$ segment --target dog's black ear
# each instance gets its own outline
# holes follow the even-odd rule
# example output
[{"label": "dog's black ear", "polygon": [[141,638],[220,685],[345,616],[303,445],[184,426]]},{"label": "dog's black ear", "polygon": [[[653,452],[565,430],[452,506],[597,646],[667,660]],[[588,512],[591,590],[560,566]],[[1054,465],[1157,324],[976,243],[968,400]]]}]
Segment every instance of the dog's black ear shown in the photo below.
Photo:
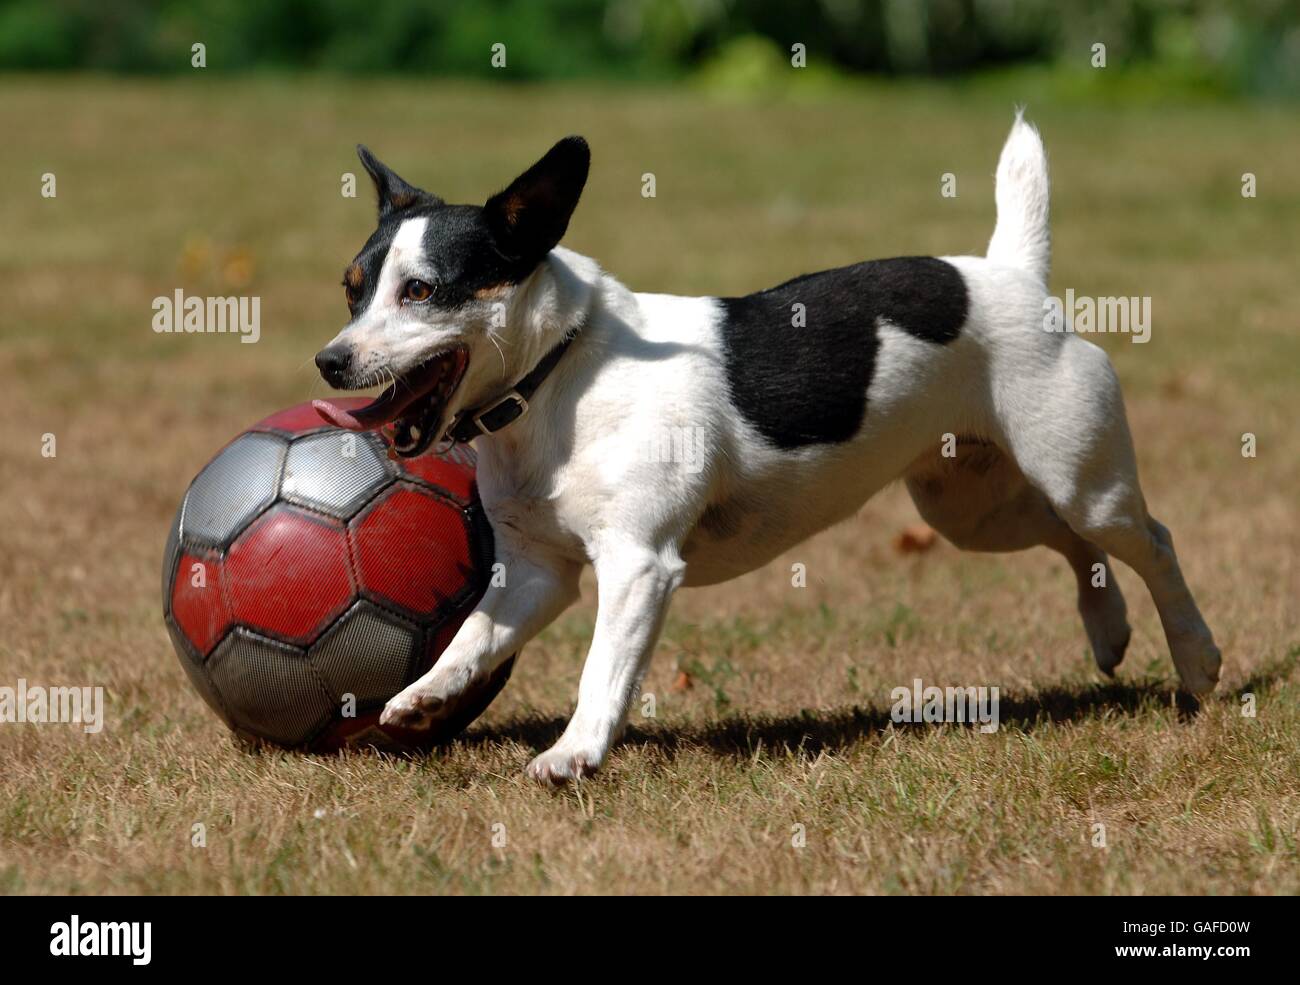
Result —
[{"label": "dog's black ear", "polygon": [[562,239],[585,184],[589,172],[590,152],[585,139],[579,136],[570,136],[559,141],[537,162],[502,191],[488,200],[484,208],[487,221],[499,248],[508,256],[530,262],[539,261]]},{"label": "dog's black ear", "polygon": [[357,149],[358,156],[375,185],[378,197],[378,212],[381,219],[392,212],[397,211],[416,205],[443,205],[442,199],[408,183],[375,157],[364,145],[358,144]]}]

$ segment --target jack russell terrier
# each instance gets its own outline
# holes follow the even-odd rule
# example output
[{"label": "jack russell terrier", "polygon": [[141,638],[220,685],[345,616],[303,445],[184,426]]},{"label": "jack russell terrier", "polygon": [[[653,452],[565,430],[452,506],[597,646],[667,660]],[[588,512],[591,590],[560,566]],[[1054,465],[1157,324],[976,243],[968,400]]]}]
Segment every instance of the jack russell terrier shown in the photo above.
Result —
[{"label": "jack russell terrier", "polygon": [[[1213,690],[1219,675],[1220,653],[1183,578],[1169,532],[1147,512],[1118,381],[1105,352],[1077,335],[1043,329],[1049,256],[1049,183],[1044,149],[1036,129],[1017,115],[995,173],[997,222],[985,256],[909,257],[870,261],[812,274],[743,297],[690,297],[632,292],[590,259],[559,246],[587,179],[590,157],[586,140],[569,136],[483,206],[454,205],[409,184],[359,146],[358,154],[378,189],[378,226],[343,276],[351,321],[315,359],[324,379],[338,390],[389,384],[369,406],[348,411],[318,400],[324,418],[348,429],[386,428],[399,455],[419,455],[436,440],[474,441],[479,491],[493,528],[505,584],[491,586],[432,670],[387,703],[382,722],[420,729],[449,713],[469,684],[488,675],[577,599],[582,566],[593,565],[598,585],[598,615],[572,718],[560,739],[526,768],[539,781],[561,784],[601,768],[636,696],[675,590],[741,576],[854,512],[883,485],[901,477],[925,520],[961,549],[1010,552],[1042,544],[1064,554],[1078,580],[1078,608],[1099,669],[1110,674],[1131,638],[1123,596],[1107,565],[1108,554],[1135,569],[1153,596],[1183,688],[1196,696]],[[689,436],[691,467],[662,451],[684,444]]]}]

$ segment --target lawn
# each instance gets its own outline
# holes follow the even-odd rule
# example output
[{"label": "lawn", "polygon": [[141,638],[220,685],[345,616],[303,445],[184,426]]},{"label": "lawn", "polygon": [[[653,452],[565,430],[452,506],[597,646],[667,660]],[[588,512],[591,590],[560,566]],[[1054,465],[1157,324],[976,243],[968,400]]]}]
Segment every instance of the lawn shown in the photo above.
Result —
[{"label": "lawn", "polygon": [[[752,291],[799,273],[877,256],[982,252],[993,226],[992,171],[1012,113],[1001,92],[874,86],[802,100],[734,101],[684,90],[462,86],[438,82],[222,80],[177,82],[12,78],[0,81],[3,313],[0,319],[0,683],[102,684],[108,691],[108,724],[95,736],[67,726],[0,725],[0,891],[12,893],[1300,893],[1300,577],[1296,242],[1300,140],[1292,111],[1223,105],[1090,106],[1025,99],[1047,142],[1054,178],[1054,292],[1152,297],[1152,340],[1103,337],[1123,382],[1151,511],[1175,533],[1185,573],[1225,654],[1222,685],[1195,713],[1177,706],[1165,641],[1145,588],[1121,567],[1135,637],[1115,683],[1100,679],[1086,648],[1067,565],[1045,550],[1013,555],[966,555],[945,544],[905,555],[892,542],[916,514],[902,487],[889,488],[851,519],[739,582],[680,594],[645,685],[658,714],[640,716],[600,777],[555,794],[524,780],[522,767],[563,728],[593,623],[594,592],[523,651],[511,685],[463,739],[425,760],[244,753],[190,689],[162,628],[157,574],[167,524],[191,476],[235,432],[276,408],[325,393],[310,358],[345,320],[340,272],[374,227],[370,190],[339,194],[360,140],[407,177],[452,201],[482,201],[565,133],[583,133],[593,146],[593,174],[566,241],[639,290],[718,294]],[[151,300],[180,288],[191,294],[255,294],[262,298],[261,341],[153,333]],[[891,723],[890,689],[912,682],[1000,686],[1002,729]],[[1243,172],[1256,175],[1258,198],[1241,196]],[[57,197],[40,196],[44,173],[56,175]],[[792,586],[792,564],[806,564],[807,587]],[[956,176],[957,197],[940,195],[943,174]],[[1256,435],[1257,456],[1242,457],[1243,433]],[[657,197],[641,196],[644,173],[655,174]]]}]

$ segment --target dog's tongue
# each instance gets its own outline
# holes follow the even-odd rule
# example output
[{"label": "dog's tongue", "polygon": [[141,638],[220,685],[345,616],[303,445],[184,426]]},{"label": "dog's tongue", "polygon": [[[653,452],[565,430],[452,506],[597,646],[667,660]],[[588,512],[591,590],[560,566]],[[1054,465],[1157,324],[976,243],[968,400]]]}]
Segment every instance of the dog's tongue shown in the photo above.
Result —
[{"label": "dog's tongue", "polygon": [[[373,400],[360,406],[345,408],[329,401],[316,399],[312,401],[314,408],[323,419],[338,427],[354,431],[370,430],[382,427],[400,417],[405,410],[428,392],[428,387],[419,385],[398,387],[392,384]],[[433,373],[431,382],[436,382],[437,376]],[[419,383],[428,382],[422,379]]]},{"label": "dog's tongue", "polygon": [[379,428],[396,419],[416,397],[401,402],[394,399],[395,391],[390,389],[369,403],[349,410],[329,401],[317,399],[312,401],[313,407],[322,418],[329,423],[341,428],[354,431],[361,431]]},{"label": "dog's tongue", "polygon": [[349,412],[325,400],[313,399],[312,405],[322,419],[337,427],[349,430],[365,430],[364,426]]},{"label": "dog's tongue", "polygon": [[338,427],[353,431],[362,431],[380,428],[399,419],[416,402],[430,393],[448,372],[453,373],[452,385],[457,382],[465,364],[466,356],[462,350],[453,350],[432,361],[398,383],[394,383],[372,400],[359,406],[351,406],[356,398],[343,398],[349,406],[325,400],[312,400],[313,407],[324,420]]}]

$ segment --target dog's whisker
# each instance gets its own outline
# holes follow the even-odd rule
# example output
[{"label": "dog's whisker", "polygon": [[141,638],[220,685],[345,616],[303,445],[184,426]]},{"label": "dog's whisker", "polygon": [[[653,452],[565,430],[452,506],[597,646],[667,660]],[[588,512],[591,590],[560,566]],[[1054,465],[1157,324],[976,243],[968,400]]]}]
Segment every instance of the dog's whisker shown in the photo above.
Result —
[{"label": "dog's whisker", "polygon": [[498,335],[489,328],[488,333],[489,340],[492,341],[498,352],[501,359],[502,369],[502,378],[505,378],[507,370],[506,360],[501,346],[498,341]]}]

